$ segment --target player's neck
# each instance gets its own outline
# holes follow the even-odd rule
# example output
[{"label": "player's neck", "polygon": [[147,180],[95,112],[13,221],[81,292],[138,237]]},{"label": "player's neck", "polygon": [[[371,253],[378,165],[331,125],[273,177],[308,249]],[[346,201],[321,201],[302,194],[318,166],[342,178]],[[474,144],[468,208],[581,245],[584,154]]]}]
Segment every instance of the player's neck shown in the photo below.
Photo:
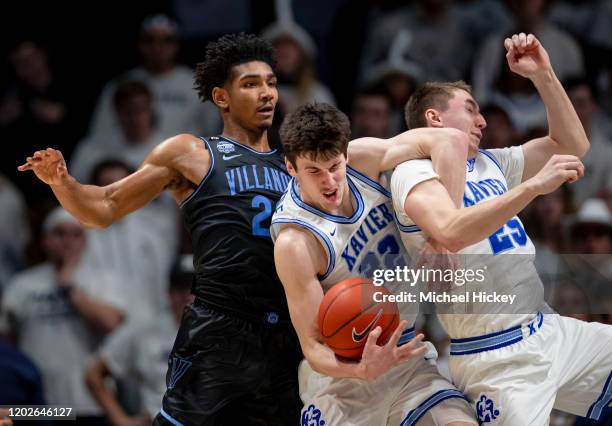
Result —
[{"label": "player's neck", "polygon": [[226,137],[248,146],[256,151],[263,152],[270,151],[267,135],[267,130],[257,129],[253,131],[236,125],[230,122],[225,122],[222,135]]}]

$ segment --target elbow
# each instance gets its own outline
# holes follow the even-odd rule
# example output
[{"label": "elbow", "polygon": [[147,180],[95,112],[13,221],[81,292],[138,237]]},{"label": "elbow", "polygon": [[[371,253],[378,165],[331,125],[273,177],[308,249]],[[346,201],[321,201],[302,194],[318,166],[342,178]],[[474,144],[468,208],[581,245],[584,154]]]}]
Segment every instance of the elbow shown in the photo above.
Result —
[{"label": "elbow", "polygon": [[118,311],[117,312],[109,313],[102,326],[102,330],[105,334],[109,334],[116,330],[123,322],[124,318],[123,312]]},{"label": "elbow", "polygon": [[435,238],[444,248],[451,252],[455,253],[459,251],[467,246],[466,242],[451,228],[447,227],[439,230],[438,234]]},{"label": "elbow", "polygon": [[587,153],[590,149],[590,144],[589,140],[585,137],[583,141],[579,146],[575,155],[579,157],[579,158],[583,158]]}]

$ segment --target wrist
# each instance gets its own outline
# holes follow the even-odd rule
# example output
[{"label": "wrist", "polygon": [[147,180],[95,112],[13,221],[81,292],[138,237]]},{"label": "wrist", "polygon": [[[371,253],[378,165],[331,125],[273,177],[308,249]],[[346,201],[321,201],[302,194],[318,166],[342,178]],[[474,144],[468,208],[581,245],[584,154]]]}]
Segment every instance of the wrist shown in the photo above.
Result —
[{"label": "wrist", "polygon": [[556,77],[552,68],[546,68],[534,74],[530,79],[537,88],[542,85],[553,83]]},{"label": "wrist", "polygon": [[544,193],[542,189],[542,185],[540,185],[535,177],[533,177],[524,182],[524,189],[526,194],[533,198],[534,198]]}]

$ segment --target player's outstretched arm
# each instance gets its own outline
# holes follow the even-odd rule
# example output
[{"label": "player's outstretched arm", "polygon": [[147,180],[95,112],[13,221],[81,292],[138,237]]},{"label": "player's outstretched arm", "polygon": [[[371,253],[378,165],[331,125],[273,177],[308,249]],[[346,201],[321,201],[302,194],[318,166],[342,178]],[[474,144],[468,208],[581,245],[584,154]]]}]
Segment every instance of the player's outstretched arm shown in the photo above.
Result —
[{"label": "player's outstretched arm", "polygon": [[324,271],[327,263],[319,243],[309,231],[293,226],[286,226],[280,233],[275,244],[275,260],[277,272],[284,286],[292,322],[297,332],[304,355],[314,370],[328,376],[342,378],[359,378],[365,380],[373,380],[395,366],[416,356],[421,356],[426,352],[426,348],[418,345],[424,335],[419,335],[412,341],[400,347],[396,346],[402,332],[406,327],[406,322],[402,321],[387,344],[379,347],[376,342],[381,333],[380,326],[372,331],[368,337],[361,362],[348,362],[338,359],[330,348],[324,345],[317,324],[317,316],[323,293],[317,274]]},{"label": "player's outstretched arm", "polygon": [[391,187],[393,197],[403,201],[404,211],[427,235],[443,245],[449,250],[454,252],[487,238],[530,203],[536,196],[552,192],[565,182],[573,182],[584,175],[584,167],[577,157],[569,155],[554,155],[537,175],[497,197],[463,209],[457,209],[446,190],[437,179],[430,179],[417,184],[406,192],[405,182],[411,181],[413,172],[409,168],[409,163],[396,170],[392,177]]},{"label": "player's outstretched arm", "polygon": [[[18,167],[19,171],[33,171],[39,179],[48,184],[63,207],[87,227],[105,227],[145,205],[166,189],[177,185],[183,181],[181,170],[183,165],[188,161],[191,154],[202,147],[201,141],[190,135],[179,135],[163,142],[151,152],[137,171],[121,180],[104,187],[81,184],[69,174],[64,158],[60,151],[50,148],[36,152],[26,159],[26,163]],[[204,167],[209,168],[210,158],[207,154],[201,158],[208,159],[208,164]]]},{"label": "player's outstretched arm", "polygon": [[465,181],[465,163],[467,159],[468,146],[469,142],[467,134],[456,129],[448,128],[419,128],[404,132],[390,139],[363,138],[352,141],[349,145],[348,154],[348,160],[350,165],[373,179],[378,180],[381,173],[393,169],[402,162],[414,159],[431,159],[435,169],[439,174],[442,182],[457,203],[462,198]]},{"label": "player's outstretched arm", "polygon": [[519,33],[505,39],[504,46],[507,51],[506,57],[508,65],[513,72],[531,80],[541,96],[546,108],[548,120],[549,136],[532,140],[522,145],[525,161],[523,176],[523,181],[535,175],[554,154],[568,154],[582,157],[588,150],[590,145],[583,127],[565,91],[554,72],[548,54],[537,38],[532,34]]}]

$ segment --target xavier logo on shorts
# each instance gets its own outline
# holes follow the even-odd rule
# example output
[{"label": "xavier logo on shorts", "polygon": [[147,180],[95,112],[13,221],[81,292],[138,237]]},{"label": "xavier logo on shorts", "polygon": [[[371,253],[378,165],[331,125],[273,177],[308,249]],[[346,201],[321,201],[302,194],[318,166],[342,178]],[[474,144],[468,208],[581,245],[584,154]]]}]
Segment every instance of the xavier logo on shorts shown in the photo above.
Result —
[{"label": "xavier logo on shorts", "polygon": [[303,426],[325,426],[326,422],[321,419],[321,411],[316,408],[314,404],[310,404],[306,410],[302,413],[301,424]]},{"label": "xavier logo on shorts", "polygon": [[500,414],[500,410],[495,408],[493,400],[488,398],[485,394],[481,394],[480,399],[476,403],[476,410],[479,422],[482,424],[491,422],[497,418]]}]

